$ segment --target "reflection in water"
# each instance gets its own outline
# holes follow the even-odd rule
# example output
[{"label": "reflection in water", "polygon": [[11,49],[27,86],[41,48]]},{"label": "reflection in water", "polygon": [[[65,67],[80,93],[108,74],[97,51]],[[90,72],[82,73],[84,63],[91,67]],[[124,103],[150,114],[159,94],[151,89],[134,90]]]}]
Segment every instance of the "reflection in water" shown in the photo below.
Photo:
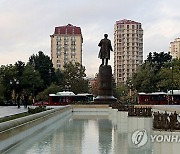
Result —
[{"label": "reflection in water", "polygon": [[98,120],[99,132],[99,149],[101,154],[108,154],[110,151],[112,147],[112,125],[110,120],[106,119],[100,119],[102,120]]},{"label": "reflection in water", "polygon": [[[67,116],[51,125],[36,133],[12,149],[5,153],[8,154],[70,154],[167,154],[175,154],[179,152],[180,148],[178,143],[151,142],[150,135],[160,135],[168,134],[168,132],[161,132],[152,130],[152,118],[143,118],[127,117],[127,112],[117,112],[117,110],[110,110],[110,113],[102,113],[102,115],[98,112],[81,113],[75,112],[71,115]],[[146,144],[139,148],[135,148],[132,142],[132,135],[136,130],[140,130],[142,129],[146,129],[148,137],[148,140]],[[177,134],[180,136],[180,132],[169,132],[169,134]]]}]

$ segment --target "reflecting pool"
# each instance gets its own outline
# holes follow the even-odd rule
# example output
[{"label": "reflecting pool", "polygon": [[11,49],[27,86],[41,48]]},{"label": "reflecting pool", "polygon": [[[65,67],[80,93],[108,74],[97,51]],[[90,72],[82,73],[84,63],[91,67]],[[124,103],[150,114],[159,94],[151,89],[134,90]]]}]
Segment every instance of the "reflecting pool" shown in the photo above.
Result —
[{"label": "reflecting pool", "polygon": [[[115,110],[111,110],[108,112],[74,112],[62,119],[57,121],[52,125],[46,127],[25,140],[6,152],[6,154],[150,154],[154,153],[161,154],[176,154],[180,150],[179,145],[180,143],[170,143],[161,141],[161,136],[163,136],[163,132],[155,131],[152,130],[152,118],[143,118],[127,117],[127,112],[118,112]],[[145,130],[148,138],[141,138],[142,140],[137,139],[139,147],[135,145],[132,138],[132,134],[138,130]],[[152,142],[151,136],[154,136],[154,142]],[[165,134],[172,134],[172,132],[165,132]],[[155,139],[160,133],[160,137]],[[144,140],[145,142],[140,142]],[[177,134],[178,132],[174,133]]]}]

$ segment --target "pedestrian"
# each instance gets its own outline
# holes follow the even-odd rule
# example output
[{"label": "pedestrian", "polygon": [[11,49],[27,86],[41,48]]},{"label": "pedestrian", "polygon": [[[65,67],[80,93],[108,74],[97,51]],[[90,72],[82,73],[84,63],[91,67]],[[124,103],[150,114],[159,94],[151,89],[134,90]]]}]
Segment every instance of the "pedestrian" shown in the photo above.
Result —
[{"label": "pedestrian", "polygon": [[24,96],[24,107],[27,108],[28,100],[28,95],[26,93]]},{"label": "pedestrian", "polygon": [[19,109],[20,107],[20,96],[21,95],[17,94],[16,100],[18,107]]}]

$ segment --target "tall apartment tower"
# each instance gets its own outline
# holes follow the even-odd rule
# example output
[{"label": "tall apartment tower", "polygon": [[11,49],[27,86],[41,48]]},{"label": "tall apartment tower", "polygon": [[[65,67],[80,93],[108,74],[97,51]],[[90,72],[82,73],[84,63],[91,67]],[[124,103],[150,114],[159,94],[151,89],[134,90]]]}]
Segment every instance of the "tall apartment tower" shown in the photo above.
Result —
[{"label": "tall apartment tower", "polygon": [[69,62],[75,63],[76,62],[80,62],[78,63],[82,64],[82,47],[83,39],[80,26],[79,28],[70,24],[69,24],[65,26],[55,27],[55,30],[53,35],[50,35],[51,39],[51,58],[55,69],[63,69],[65,64]]},{"label": "tall apartment tower", "polygon": [[176,58],[180,59],[180,38],[176,38],[175,41],[171,42],[170,43],[170,53],[172,56],[172,58]]},{"label": "tall apartment tower", "polygon": [[116,22],[114,26],[114,75],[116,84],[121,83],[125,83],[129,77],[132,77],[132,75],[135,71],[136,73],[137,66],[141,65],[143,61],[143,31],[141,23],[135,21],[129,20],[123,19],[125,20],[116,21]]}]

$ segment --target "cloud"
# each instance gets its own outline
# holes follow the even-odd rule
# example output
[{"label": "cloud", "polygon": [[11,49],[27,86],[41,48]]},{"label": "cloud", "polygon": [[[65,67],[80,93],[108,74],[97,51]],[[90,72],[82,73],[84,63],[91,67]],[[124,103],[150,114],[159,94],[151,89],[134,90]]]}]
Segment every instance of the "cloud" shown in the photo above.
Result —
[{"label": "cloud", "polygon": [[[169,1],[167,0],[151,0],[147,1],[143,0],[99,0],[101,1],[93,0],[78,0],[74,1],[70,0],[63,1],[57,0],[33,0],[25,0],[27,1],[19,0],[0,0],[0,29],[1,33],[0,38],[0,64],[5,64],[14,63],[19,60],[27,61],[30,56],[34,53],[36,53],[41,50],[50,56],[50,39],[49,35],[53,34],[54,30],[54,27],[68,24],[69,23],[81,27],[84,41],[83,46],[83,65],[85,65],[87,74],[91,75],[96,73],[101,62],[97,57],[100,48],[97,45],[102,38],[104,33],[108,33],[113,45],[113,33],[115,21],[123,19],[129,19],[141,22],[144,32],[144,58],[151,51],[168,51],[169,47],[169,43],[175,39],[175,37],[179,37],[180,17],[179,11],[180,7],[180,1],[176,0]],[[111,58],[110,62],[113,68],[113,52]]]}]

